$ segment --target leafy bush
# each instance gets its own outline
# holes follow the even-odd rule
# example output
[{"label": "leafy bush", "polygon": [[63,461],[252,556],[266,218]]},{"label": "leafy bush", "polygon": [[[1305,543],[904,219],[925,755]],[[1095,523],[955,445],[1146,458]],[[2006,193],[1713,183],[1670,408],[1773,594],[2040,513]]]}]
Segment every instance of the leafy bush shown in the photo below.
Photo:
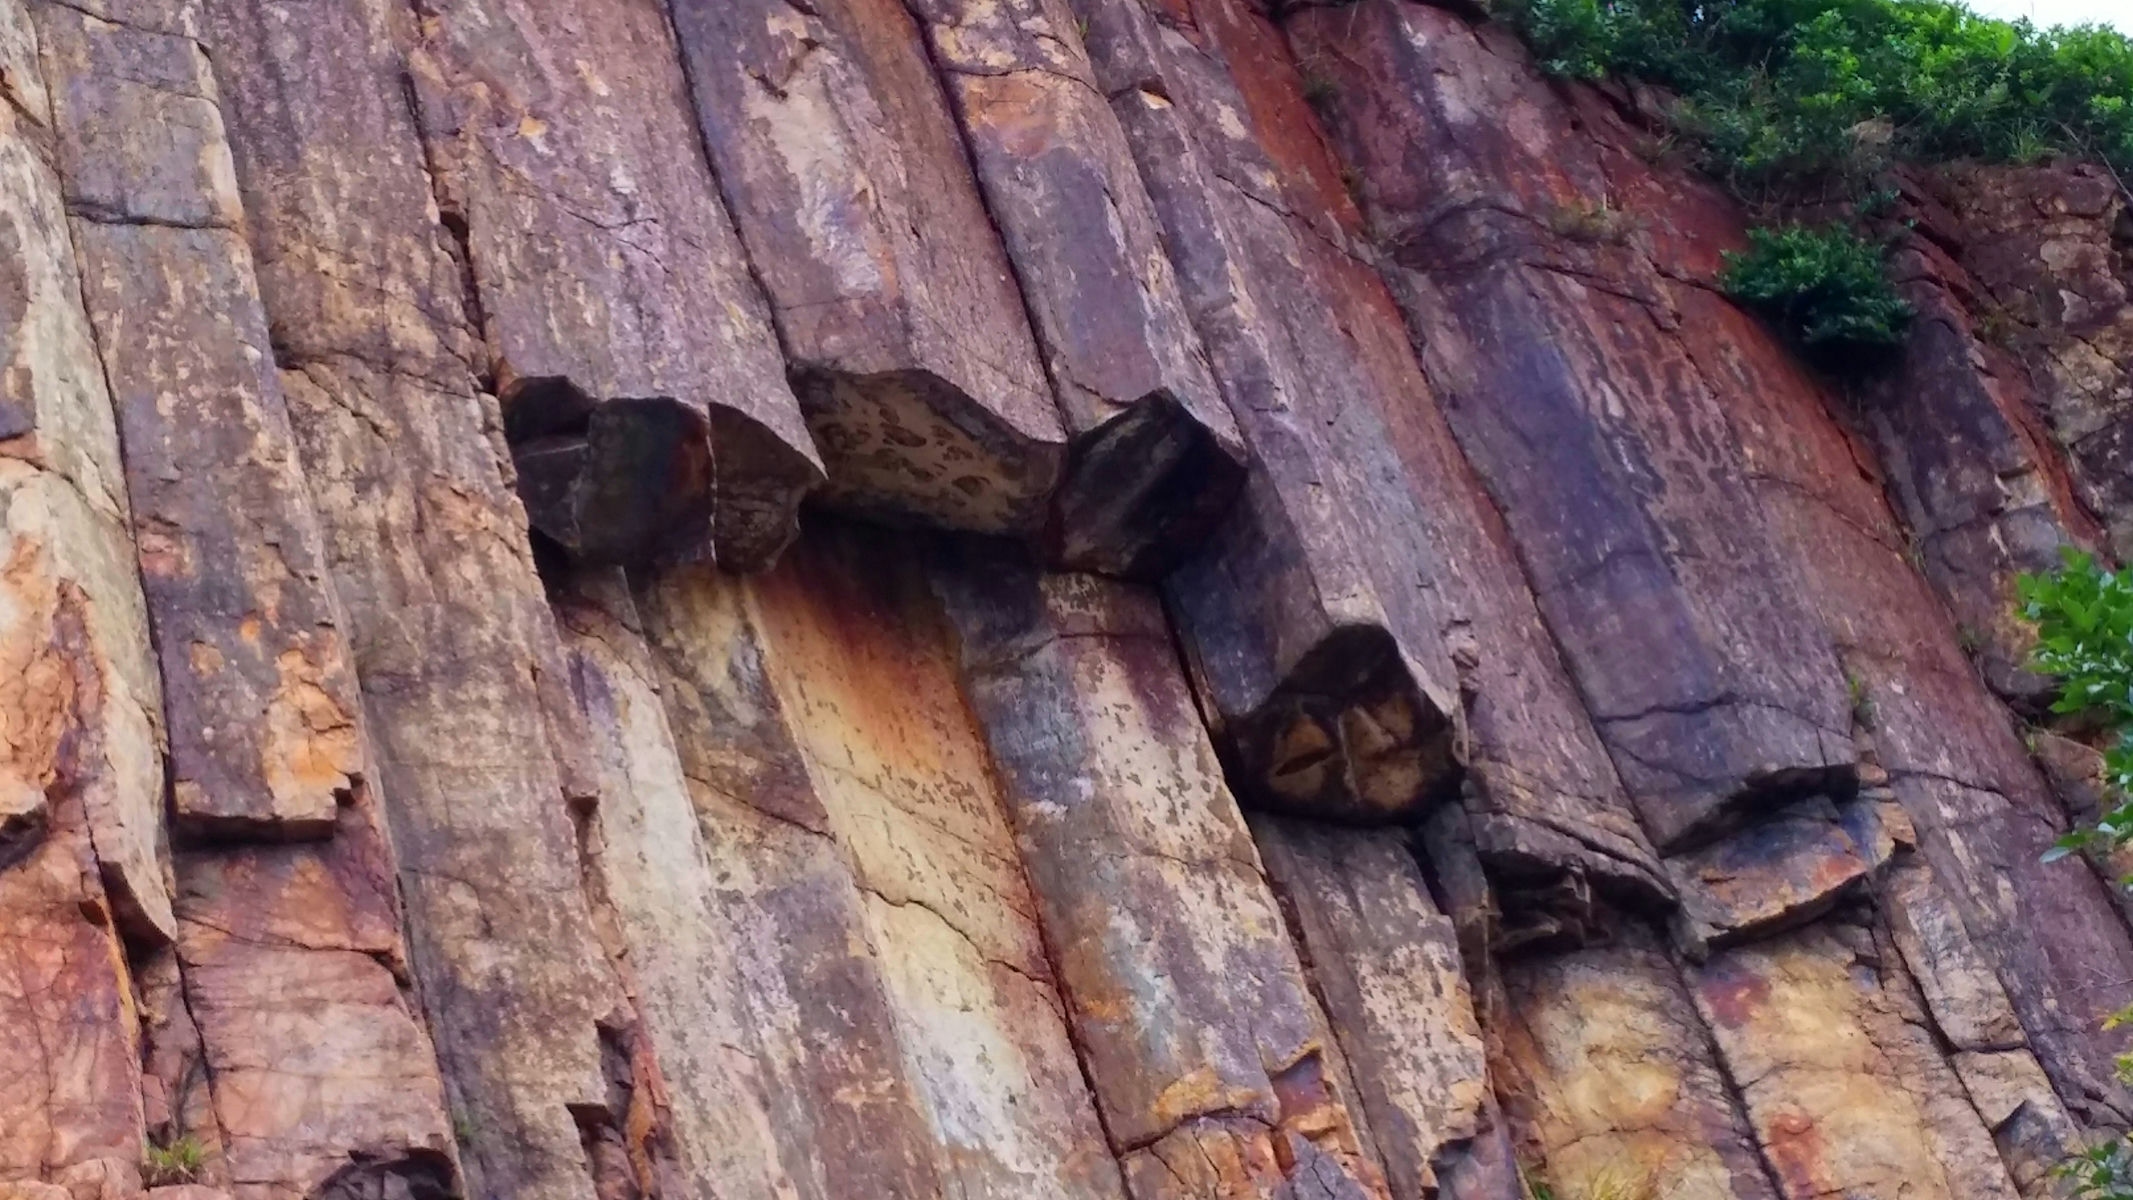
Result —
[{"label": "leafy bush", "polygon": [[2055,1173],[2068,1184],[2069,1200],[2133,1200],[2133,1149],[2125,1140],[2112,1140],[2100,1144],[2058,1166]]},{"label": "leafy bush", "polygon": [[1857,178],[1892,155],[1930,162],[1965,157],[2021,162],[2060,151],[2099,159],[2133,175],[2133,39],[2099,27],[2047,29],[1978,16],[1951,0],[1496,0],[1496,6],[1526,38],[1547,70],[1569,77],[1633,76],[1666,86],[1682,96],[1681,123],[1703,146],[1706,165],[1748,199],[1764,199],[1830,176]]},{"label": "leafy bush", "polygon": [[1882,248],[1838,226],[1821,230],[1792,226],[1750,230],[1748,251],[1727,253],[1721,283],[1729,295],[1763,312],[1806,351],[1817,356],[1840,356],[1878,352],[1900,343],[1913,314],[1910,306],[1896,293],[1884,273]]},{"label": "leafy bush", "polygon": [[2117,729],[2115,741],[2105,755],[2105,784],[2120,804],[2104,814],[2096,828],[2072,833],[2053,850],[2054,859],[2088,848],[2107,850],[2133,843],[2133,769],[2133,572],[2106,570],[2089,554],[2067,549],[2062,567],[2054,573],[2022,576],[2017,582],[2022,615],[2036,626],[2039,639],[2030,664],[2035,671],[2058,678],[2062,686],[2052,711],[2062,714],[2091,714]]}]

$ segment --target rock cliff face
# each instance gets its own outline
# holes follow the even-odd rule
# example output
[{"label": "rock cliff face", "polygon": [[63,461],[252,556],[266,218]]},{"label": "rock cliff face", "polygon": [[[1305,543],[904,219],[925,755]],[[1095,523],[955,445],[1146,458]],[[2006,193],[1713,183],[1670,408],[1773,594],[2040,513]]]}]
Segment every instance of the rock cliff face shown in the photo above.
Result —
[{"label": "rock cliff face", "polygon": [[2133,924],[2103,873],[2040,852],[2096,801],[2094,751],[2047,731],[2011,587],[2067,544],[2133,555],[2133,196],[2091,167],[1959,168],[1912,178],[1898,278],[1922,314],[1899,365],[1861,386],[1820,379],[1712,284],[1743,215],[1677,163],[1643,96],[1545,80],[1512,38],[1462,4],[1372,0],[0,0],[0,1197],[9,1200],[1511,1200],[2045,1197],[2053,1162],[2133,1119],[2102,1016],[2133,999]]}]

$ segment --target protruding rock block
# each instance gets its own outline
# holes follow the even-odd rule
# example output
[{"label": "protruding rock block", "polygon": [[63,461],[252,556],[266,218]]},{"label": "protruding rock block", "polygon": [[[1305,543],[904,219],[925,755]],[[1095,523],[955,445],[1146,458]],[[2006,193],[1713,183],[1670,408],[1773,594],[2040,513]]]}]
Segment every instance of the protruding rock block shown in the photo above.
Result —
[{"label": "protruding rock block", "polygon": [[1909,818],[1884,788],[1839,802],[1826,797],[1813,797],[1770,815],[1716,842],[1666,861],[1682,897],[1676,932],[1686,952],[1699,958],[1713,949],[1807,924],[1862,890],[1901,848],[1915,848],[1916,840]]},{"label": "protruding rock block", "polygon": [[[1321,1017],[1176,658],[1158,599],[1151,592],[1086,576],[1040,574],[1011,555],[942,549],[930,574],[959,636],[965,693],[985,728],[1047,940],[1057,950],[1059,978],[1083,1060],[1135,1200],[1208,1195],[1279,1197],[1310,1176],[1335,1196],[1384,1194],[1347,1103],[1337,1092]],[[1207,1165],[1219,1179],[1192,1186],[1170,1168],[1184,1159]]]},{"label": "protruding rock block", "polygon": [[1022,295],[972,174],[962,140],[918,28],[897,0],[848,0],[799,6],[780,0],[683,0],[673,9],[705,142],[781,335],[798,396],[829,473],[823,501],[863,515],[994,534],[1029,534],[1039,529],[1066,461],[1066,436],[1025,315]]},{"label": "protruding rock block", "polygon": [[324,567],[320,532],[304,487],[245,243],[236,184],[207,53],[195,40],[106,22],[68,7],[47,5],[39,20],[65,192],[81,267],[82,291],[118,417],[142,578],[160,657],[169,728],[172,808],[181,829],[214,837],[319,838],[332,833],[338,806],[362,776],[355,683]]},{"label": "protruding rock block", "polygon": [[1327,1009],[1327,1017],[1344,1051],[1395,1197],[1441,1195],[1477,1200],[1520,1196],[1517,1164],[1496,1151],[1503,1133],[1489,1076],[1487,1051],[1452,923],[1438,909],[1403,833],[1339,828],[1256,814],[1251,825],[1270,877]]},{"label": "protruding rock block", "polygon": [[1756,1141],[1733,1101],[1693,1002],[1672,963],[1634,930],[1621,944],[1505,964],[1501,1026],[1494,1031],[1498,1087],[1524,1154],[1545,1164],[1539,1172],[1559,1195],[1595,1194],[1606,1188],[1653,1195],[1775,1200],[1782,1194],[1766,1174]]},{"label": "protruding rock block", "polygon": [[1604,203],[1629,211],[1665,212],[1668,230],[1734,220],[1703,184],[1662,179],[1629,146],[1633,139],[1575,132],[1619,117],[1578,111],[1535,70],[1505,68],[1523,54],[1506,32],[1412,0],[1299,10],[1286,23],[1298,58],[1324,74],[1324,109],[1356,178],[1425,368],[1464,450],[1502,511],[1549,624],[1652,841],[1668,853],[1712,839],[1747,812],[1822,790],[1844,790],[1855,763],[1844,680],[1793,563],[1777,550],[1752,489],[1733,422],[1739,398],[1699,374],[1690,343],[1698,339],[1668,298],[1663,271],[1715,270],[1715,257],[1680,263],[1658,233],[1583,241],[1551,234],[1555,214]]},{"label": "protruding rock block", "polygon": [[1227,512],[1243,480],[1247,451],[1224,397],[1217,389],[1164,244],[1164,229],[1135,169],[1134,156],[1081,47],[1076,17],[1062,0],[1015,0],[983,6],[921,0],[914,5],[964,133],[989,208],[1014,265],[1074,449],[1046,542],[1053,558],[1071,568],[1155,579],[1196,546]]},{"label": "protruding rock block", "polygon": [[784,373],[764,309],[704,158],[668,17],[660,7],[592,5],[576,0],[483,0],[434,10],[422,19],[412,62],[423,129],[436,175],[436,200],[460,238],[473,312],[478,314],[508,436],[527,458],[530,514],[537,528],[583,560],[609,562],[703,553],[707,542],[731,570],[761,569],[795,536],[797,503],[822,477],[821,466]]},{"label": "protruding rock block", "polygon": [[1729,1075],[1737,1083],[1752,1126],[1787,1200],[1839,1194],[1867,1197],[2012,1200],[2019,1195],[1971,1098],[1939,1047],[1895,946],[1870,926],[1834,921],[1723,953],[1690,973],[1691,988]]}]

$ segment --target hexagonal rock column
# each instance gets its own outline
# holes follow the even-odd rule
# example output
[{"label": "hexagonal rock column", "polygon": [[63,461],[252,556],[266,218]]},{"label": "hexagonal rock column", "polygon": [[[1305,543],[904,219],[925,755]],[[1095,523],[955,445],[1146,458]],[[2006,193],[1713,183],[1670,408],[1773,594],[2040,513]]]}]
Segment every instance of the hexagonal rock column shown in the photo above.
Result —
[{"label": "hexagonal rock column", "polygon": [[1162,228],[1116,118],[1099,90],[1079,41],[1077,20],[1061,0],[1012,0],[987,6],[917,0],[908,5],[919,20],[968,145],[990,211],[1012,261],[1074,449],[1046,542],[1052,559],[1070,568],[1157,579],[1228,513],[1243,480],[1246,451],[1225,397],[1216,388],[1164,245]]},{"label": "hexagonal rock column", "polygon": [[170,735],[172,809],[181,831],[214,836],[325,837],[335,827],[337,802],[359,785],[361,770],[354,677],[323,563],[321,535],[303,484],[241,225],[242,215],[208,54],[191,36],[116,24],[56,4],[38,8],[61,167],[88,308],[117,412],[150,618],[160,652]]},{"label": "hexagonal rock column", "polygon": [[1066,462],[1067,440],[1023,307],[1021,292],[978,190],[961,138],[917,27],[897,0],[847,0],[801,5],[779,0],[679,0],[673,10],[703,133],[727,201],[768,297],[801,404],[830,474],[822,500],[852,512],[984,533],[1029,534],[1041,527]]},{"label": "hexagonal rock column", "polygon": [[1384,1184],[1357,1118],[1336,1082],[1342,1068],[1255,852],[1193,705],[1155,594],[1088,576],[1040,575],[1014,556],[943,548],[930,575],[959,636],[965,693],[984,726],[1089,1078],[1135,1200],[1181,1200],[1194,1196],[1282,1197],[1308,1185],[1340,1197],[1383,1197]]},{"label": "hexagonal rock column", "polygon": [[1678,260],[1682,238],[1659,231],[1585,240],[1552,233],[1580,204],[1668,214],[1669,227],[1730,226],[1737,219],[1703,183],[1659,177],[1625,143],[1584,133],[1576,110],[1526,61],[1508,33],[1411,0],[1374,0],[1353,7],[1300,9],[1285,21],[1298,61],[1325,81],[1322,103],[1365,198],[1371,238],[1380,246],[1431,384],[1443,396],[1460,443],[1502,510],[1549,623],[1652,841],[1667,853],[1699,842],[1768,802],[1850,786],[1855,760],[1845,682],[1793,562],[1778,551],[1748,481],[1728,394],[1698,372],[1691,333],[1667,293],[1666,276],[1717,266]]},{"label": "hexagonal rock column", "polygon": [[673,35],[663,8],[564,0],[481,0],[447,5],[421,4],[410,60],[439,203],[460,239],[470,312],[477,315],[534,526],[582,560],[610,563],[703,553],[708,541],[731,570],[760,570],[795,536],[797,503],[823,477],[820,462],[784,374],[764,308],[703,156]]},{"label": "hexagonal rock column", "polygon": [[447,247],[393,35],[407,14],[372,0],[217,0],[202,6],[251,239],[298,452],[329,551],[325,557],[346,612],[381,806],[389,821],[409,930],[408,960],[451,1106],[467,1192],[543,1200],[591,1200],[602,1186],[621,1186],[600,1139],[625,1125],[639,1096],[620,1035],[634,1020],[600,945],[583,885],[572,803],[590,804],[583,734],[570,736],[559,644],[527,543],[525,512],[512,492],[495,401],[478,393],[472,367],[481,357],[464,310],[462,275]]}]

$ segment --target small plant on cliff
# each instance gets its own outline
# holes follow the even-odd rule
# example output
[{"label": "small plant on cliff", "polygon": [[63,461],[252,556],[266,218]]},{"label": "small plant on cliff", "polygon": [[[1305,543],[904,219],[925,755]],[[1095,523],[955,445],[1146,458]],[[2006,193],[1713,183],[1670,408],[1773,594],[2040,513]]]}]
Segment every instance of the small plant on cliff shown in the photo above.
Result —
[{"label": "small plant on cliff", "polygon": [[2133,1200],[2133,1151],[2124,1140],[2115,1140],[2097,1145],[2059,1165],[2054,1173],[2067,1183],[2069,1200]]},{"label": "small plant on cliff", "polygon": [[1728,294],[1765,314],[1789,337],[1814,356],[1832,357],[1885,350],[1900,343],[1914,313],[1896,292],[1884,273],[1882,248],[1837,226],[1819,230],[1791,225],[1783,228],[1750,230],[1748,250],[1727,253],[1721,282]]},{"label": "small plant on cliff", "polygon": [[204,1165],[205,1153],[201,1143],[189,1134],[162,1145],[151,1143],[144,1148],[141,1169],[144,1182],[150,1187],[176,1186],[198,1182]]}]

